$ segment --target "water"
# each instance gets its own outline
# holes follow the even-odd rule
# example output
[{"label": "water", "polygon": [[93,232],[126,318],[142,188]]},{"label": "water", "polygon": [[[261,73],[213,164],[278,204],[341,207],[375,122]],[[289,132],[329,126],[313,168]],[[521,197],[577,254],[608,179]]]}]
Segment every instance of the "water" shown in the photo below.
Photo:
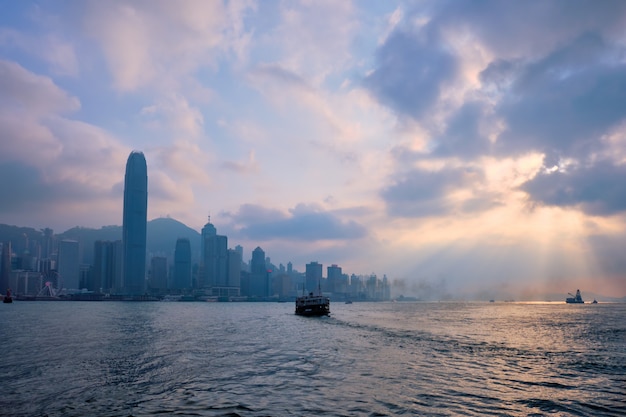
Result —
[{"label": "water", "polygon": [[495,303],[331,303],[332,317],[312,318],[294,316],[292,303],[17,302],[0,306],[1,357],[0,362],[0,414],[15,416],[116,416],[174,415],[191,416],[299,416],[474,415],[626,416],[626,304],[587,305]]}]

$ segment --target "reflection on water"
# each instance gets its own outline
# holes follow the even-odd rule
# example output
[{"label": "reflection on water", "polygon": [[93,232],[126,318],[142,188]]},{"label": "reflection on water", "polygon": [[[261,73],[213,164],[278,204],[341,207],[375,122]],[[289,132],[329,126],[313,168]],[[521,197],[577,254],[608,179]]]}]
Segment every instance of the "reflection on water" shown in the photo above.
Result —
[{"label": "reflection on water", "polygon": [[166,414],[199,415],[487,415],[625,415],[624,388],[626,384],[626,304],[580,305],[501,303],[376,303],[332,304],[332,317],[310,318],[295,316],[291,303],[228,303],[18,302],[0,310],[3,345],[0,410],[11,410],[11,416],[98,415],[116,416]]}]

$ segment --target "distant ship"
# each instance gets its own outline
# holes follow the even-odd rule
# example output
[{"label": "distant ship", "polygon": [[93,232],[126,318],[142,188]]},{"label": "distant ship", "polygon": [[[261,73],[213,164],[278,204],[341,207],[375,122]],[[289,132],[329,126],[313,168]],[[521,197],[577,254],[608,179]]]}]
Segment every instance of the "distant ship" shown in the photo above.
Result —
[{"label": "distant ship", "polygon": [[316,295],[312,291],[307,295],[303,295],[296,298],[295,305],[295,314],[303,316],[326,316],[330,315],[330,302],[329,297],[323,296],[318,284],[318,290]]},{"label": "distant ship", "polygon": [[584,302],[581,296],[579,288],[578,290],[577,288],[576,295],[572,295],[571,293],[567,293],[572,297],[567,297],[566,299],[566,303],[571,304],[583,304]]}]

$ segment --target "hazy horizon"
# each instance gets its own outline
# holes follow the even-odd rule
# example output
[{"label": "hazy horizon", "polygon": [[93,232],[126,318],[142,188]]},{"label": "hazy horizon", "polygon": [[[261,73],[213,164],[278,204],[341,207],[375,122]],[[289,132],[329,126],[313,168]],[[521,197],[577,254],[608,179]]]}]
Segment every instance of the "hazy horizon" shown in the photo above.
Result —
[{"label": "hazy horizon", "polygon": [[77,226],[95,228],[122,223],[124,166],[132,149],[145,153],[148,173],[148,219],[170,216],[199,232],[209,215],[219,234],[228,236],[229,246],[260,247],[276,262],[337,264],[350,273],[386,275],[416,288],[431,286],[450,292],[568,293],[580,288],[598,294],[626,296],[626,184],[626,84],[625,37],[626,2],[565,1],[287,2],[273,1],[7,2],[0,17],[0,173],[11,180],[0,182],[0,223],[62,231]]}]

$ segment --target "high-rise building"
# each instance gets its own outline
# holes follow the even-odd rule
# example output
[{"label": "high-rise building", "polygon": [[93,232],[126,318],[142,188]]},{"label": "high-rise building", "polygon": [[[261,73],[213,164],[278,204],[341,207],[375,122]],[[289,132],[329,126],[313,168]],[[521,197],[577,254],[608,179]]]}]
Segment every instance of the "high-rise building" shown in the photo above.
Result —
[{"label": "high-rise building", "polygon": [[80,274],[79,242],[72,240],[63,240],[59,242],[58,255],[58,259],[57,266],[60,283],[59,282],[60,288],[64,288],[69,291],[74,290],[79,290]]},{"label": "high-rise building", "polygon": [[123,271],[123,292],[130,295],[140,295],[144,293],[145,287],[146,245],[147,213],[147,166],[143,152],[134,151],[129,154],[126,166],[124,189],[123,228],[123,244],[124,248]]},{"label": "high-rise building", "polygon": [[242,253],[236,249],[228,249],[228,280],[227,285],[228,287],[239,288],[240,286],[241,269],[242,261],[240,253]]},{"label": "high-rise building", "polygon": [[191,252],[191,245],[189,239],[185,238],[179,238],[176,242],[174,260],[174,273],[172,283],[172,289],[176,289],[180,290],[187,289],[191,289],[192,285]]},{"label": "high-rise building", "polygon": [[327,267],[327,277],[328,291],[333,292],[345,292],[345,289],[341,289],[342,271],[341,267],[340,267],[335,264]]},{"label": "high-rise building", "polygon": [[168,287],[167,280],[167,258],[165,257],[156,256],[151,258],[151,274],[150,287],[154,290],[161,293],[165,291]]},{"label": "high-rise building", "polygon": [[227,286],[228,277],[227,276],[227,263],[228,259],[227,236],[218,235],[215,227],[211,224],[209,218],[209,222],[202,228],[202,239],[201,243],[203,267],[203,288],[223,287]]},{"label": "high-rise building", "polygon": [[258,246],[252,253],[252,258],[250,264],[251,274],[250,272],[249,296],[266,297],[270,294],[269,281],[269,274],[266,267],[265,252]]},{"label": "high-rise building", "polygon": [[87,288],[93,291],[100,291],[106,293],[119,292],[121,284],[122,266],[123,248],[122,241],[96,241],[94,244],[94,266],[92,271],[91,280]]},{"label": "high-rise building", "polygon": [[306,279],[305,283],[307,292],[317,292],[319,287],[321,286],[322,274],[323,265],[315,261],[313,261],[306,265]]},{"label": "high-rise building", "polygon": [[0,293],[4,294],[7,289],[11,287],[10,281],[12,265],[11,264],[11,254],[12,250],[11,246],[11,242],[7,242],[2,244],[2,253],[0,261]]}]

